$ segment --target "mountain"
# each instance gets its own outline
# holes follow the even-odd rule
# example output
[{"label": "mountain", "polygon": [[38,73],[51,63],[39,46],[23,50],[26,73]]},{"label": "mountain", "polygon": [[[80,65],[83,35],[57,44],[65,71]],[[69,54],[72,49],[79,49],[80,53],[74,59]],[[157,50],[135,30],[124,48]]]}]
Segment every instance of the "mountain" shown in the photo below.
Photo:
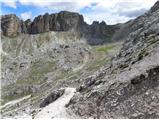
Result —
[{"label": "mountain", "polygon": [[[117,38],[119,34],[125,41],[122,48],[117,56],[112,61],[111,65],[106,68],[102,71],[100,71],[96,74],[93,75],[86,78],[85,79],[84,83],[81,84],[77,90],[79,91],[71,100],[68,106],[72,113],[74,112],[76,116],[80,116],[82,118],[118,118],[133,118],[131,119],[141,118],[145,119],[152,118],[158,118],[159,100],[158,94],[159,92],[159,68],[158,55],[159,31],[159,16],[159,2],[155,2],[157,3],[150,9],[150,11],[141,16],[125,24],[123,28],[118,32]],[[128,31],[126,35],[126,31]]]},{"label": "mountain", "polygon": [[51,31],[76,31],[76,32],[81,34],[81,37],[85,37],[90,44],[101,44],[106,42],[110,42],[111,39],[113,35],[120,27],[120,25],[106,25],[106,24],[103,20],[101,23],[94,21],[91,26],[84,22],[83,16],[77,13],[65,11],[61,11],[61,12],[53,14],[50,14],[50,16],[47,12],[45,15],[40,15],[37,17],[32,21],[29,19],[25,21],[20,20],[17,16],[13,14],[7,15],[2,16],[1,20],[2,22],[2,27],[1,25],[2,33],[3,35],[8,36],[15,36],[21,33],[28,34],[36,34],[43,33]]},{"label": "mountain", "polygon": [[23,21],[19,19],[16,15],[4,15],[1,19],[1,31],[2,35],[1,40],[2,47],[1,60],[1,110],[2,118],[87,118],[108,119],[113,118],[140,118],[153,119],[159,117],[159,63],[158,59],[159,51],[159,1],[157,1],[153,7],[149,11],[133,20],[127,22],[123,24],[112,25],[108,25],[104,22],[99,23],[95,21],[90,25],[84,22],[83,17],[77,13],[63,11],[59,13],[49,15],[49,14],[36,17],[33,21],[29,20]]}]

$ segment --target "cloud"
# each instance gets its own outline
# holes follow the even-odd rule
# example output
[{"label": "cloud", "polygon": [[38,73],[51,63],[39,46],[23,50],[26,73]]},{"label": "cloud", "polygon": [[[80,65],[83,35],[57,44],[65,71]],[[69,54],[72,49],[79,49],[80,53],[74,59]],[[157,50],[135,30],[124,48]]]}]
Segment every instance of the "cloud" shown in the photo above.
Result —
[{"label": "cloud", "polygon": [[21,19],[25,20],[33,18],[32,17],[32,12],[30,10],[29,12],[25,12],[20,15]]},{"label": "cloud", "polygon": [[6,6],[16,9],[17,8],[16,3],[17,2],[13,0],[12,2],[12,0],[8,1],[9,0],[5,0],[0,2]]},{"label": "cloud", "polygon": [[143,14],[148,10],[144,8],[140,9],[131,11],[119,12],[118,14],[121,16],[131,17],[135,17],[139,16]]},{"label": "cloud", "polygon": [[62,3],[58,2],[53,2],[55,3],[49,3],[51,4],[45,7],[42,7],[46,10],[53,11],[60,11],[65,10],[75,12],[80,12],[78,11],[82,8],[80,7],[79,7],[77,3],[67,2],[60,2]]},{"label": "cloud", "polygon": [[94,20],[100,21],[100,22],[104,20],[107,24],[110,24],[123,23],[131,19],[133,19],[138,16],[143,14],[144,13],[148,10],[149,10],[152,5],[158,0],[104,0],[102,1],[100,0],[96,5],[92,6],[91,11],[89,12],[84,12],[83,15],[88,17],[84,17],[85,21],[89,22],[90,25]]},{"label": "cloud", "polygon": [[90,12],[92,13],[85,13],[84,15],[84,19],[88,24],[92,24],[93,21],[97,21],[101,22],[104,21],[108,24],[111,25],[112,24],[123,23],[129,20],[134,18],[135,17],[131,17],[121,16],[117,14],[113,14],[109,13],[105,12],[107,13],[101,12],[103,13]]},{"label": "cloud", "polygon": [[22,5],[29,6],[29,5],[42,9],[46,10],[47,8],[50,11],[56,11],[60,10],[58,11],[66,10],[75,12],[79,12],[80,10],[81,9],[86,6],[88,6],[92,3],[91,0],[87,2],[82,2],[70,0],[18,0],[18,2]]},{"label": "cloud", "polygon": [[[16,0],[23,5],[31,5],[39,7],[48,7],[58,3],[61,4],[67,3],[71,3],[75,4],[75,7],[83,7],[88,5],[92,3],[92,1],[95,1],[93,0],[80,1],[76,0],[78,1],[72,0]],[[56,7],[61,7],[59,6],[58,6]]]},{"label": "cloud", "polygon": [[[148,10],[157,0],[11,0],[13,1],[12,4],[4,4],[16,8],[16,5],[27,6],[32,6],[38,10],[38,14],[36,14],[36,15],[40,14],[44,14],[45,12],[52,13],[58,12],[64,10],[75,12],[78,12],[83,15],[86,22],[91,24],[93,21],[94,20],[102,21],[103,20],[108,24],[113,24],[121,22],[125,22],[138,16],[142,14]],[[25,13],[22,13],[22,18],[24,19],[30,16],[32,16],[30,13],[27,17],[27,15],[23,15]],[[35,16],[35,14],[33,15],[34,16]]]}]

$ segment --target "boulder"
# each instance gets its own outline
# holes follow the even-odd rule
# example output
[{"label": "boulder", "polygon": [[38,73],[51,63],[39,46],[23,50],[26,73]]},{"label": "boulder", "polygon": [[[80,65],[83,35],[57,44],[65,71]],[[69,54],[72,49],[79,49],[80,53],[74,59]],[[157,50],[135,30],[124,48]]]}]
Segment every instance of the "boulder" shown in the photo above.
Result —
[{"label": "boulder", "polygon": [[44,107],[48,105],[60,97],[64,94],[65,89],[61,89],[54,91],[47,96],[40,104],[40,108]]}]

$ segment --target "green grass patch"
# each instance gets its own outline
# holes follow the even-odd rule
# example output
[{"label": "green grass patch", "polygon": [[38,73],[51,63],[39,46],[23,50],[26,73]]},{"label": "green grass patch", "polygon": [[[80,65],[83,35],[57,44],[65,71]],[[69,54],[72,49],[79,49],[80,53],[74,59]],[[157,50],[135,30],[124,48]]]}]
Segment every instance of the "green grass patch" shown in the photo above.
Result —
[{"label": "green grass patch", "polygon": [[30,91],[26,91],[20,94],[13,95],[11,96],[12,95],[6,96],[2,96],[1,100],[2,98],[3,100],[3,102],[2,100],[1,105],[3,105],[8,102],[13,100],[21,98],[26,96],[30,94],[32,92]]},{"label": "green grass patch", "polygon": [[[18,88],[19,90],[19,85],[18,87],[16,83],[12,83],[14,84],[11,84],[7,86],[2,87],[1,90],[2,93],[1,98],[2,100],[1,105],[3,105],[8,102],[13,100],[16,99],[23,97],[32,93],[33,92],[29,89],[30,90],[24,90],[20,93],[15,92],[17,91]],[[12,92],[15,91],[13,95],[13,92],[11,96],[9,93]]]},{"label": "green grass patch", "polygon": [[103,59],[99,59],[88,65],[86,68],[87,71],[97,70],[101,67],[106,64],[110,61],[110,59],[102,58]]},{"label": "green grass patch", "polygon": [[97,51],[102,52],[107,52],[117,46],[116,45],[112,45],[106,46],[108,45],[104,46],[98,46],[96,49]]},{"label": "green grass patch", "polygon": [[55,62],[53,61],[39,61],[41,60],[37,61],[33,63],[32,62],[31,69],[27,77],[24,78],[26,79],[21,80],[17,80],[17,84],[41,84],[43,81],[43,79],[45,75],[46,74],[53,71],[54,69],[53,67],[55,66]]}]

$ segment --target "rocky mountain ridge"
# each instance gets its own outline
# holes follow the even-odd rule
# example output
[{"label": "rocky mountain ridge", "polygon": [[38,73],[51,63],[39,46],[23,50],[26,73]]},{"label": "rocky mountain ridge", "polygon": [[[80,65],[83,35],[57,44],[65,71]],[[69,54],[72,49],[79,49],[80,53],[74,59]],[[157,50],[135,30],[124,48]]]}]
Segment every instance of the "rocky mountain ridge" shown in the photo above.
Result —
[{"label": "rocky mountain ridge", "polygon": [[95,21],[90,25],[89,25],[85,22],[84,21],[83,16],[77,13],[65,11],[61,11],[61,12],[53,14],[49,14],[47,13],[43,15],[40,15],[37,17],[32,21],[29,19],[25,21],[19,19],[15,14],[5,15],[1,17],[1,29],[2,35],[9,36],[17,36],[17,35],[22,33],[27,34],[36,34],[43,33],[51,31],[57,31],[61,32],[66,31],[75,31],[78,33],[80,33],[82,38],[85,37],[88,41],[88,43],[95,44],[103,43],[108,41],[108,43],[111,39],[113,35],[120,27],[120,25],[105,25],[107,24],[103,21],[100,23]]}]

